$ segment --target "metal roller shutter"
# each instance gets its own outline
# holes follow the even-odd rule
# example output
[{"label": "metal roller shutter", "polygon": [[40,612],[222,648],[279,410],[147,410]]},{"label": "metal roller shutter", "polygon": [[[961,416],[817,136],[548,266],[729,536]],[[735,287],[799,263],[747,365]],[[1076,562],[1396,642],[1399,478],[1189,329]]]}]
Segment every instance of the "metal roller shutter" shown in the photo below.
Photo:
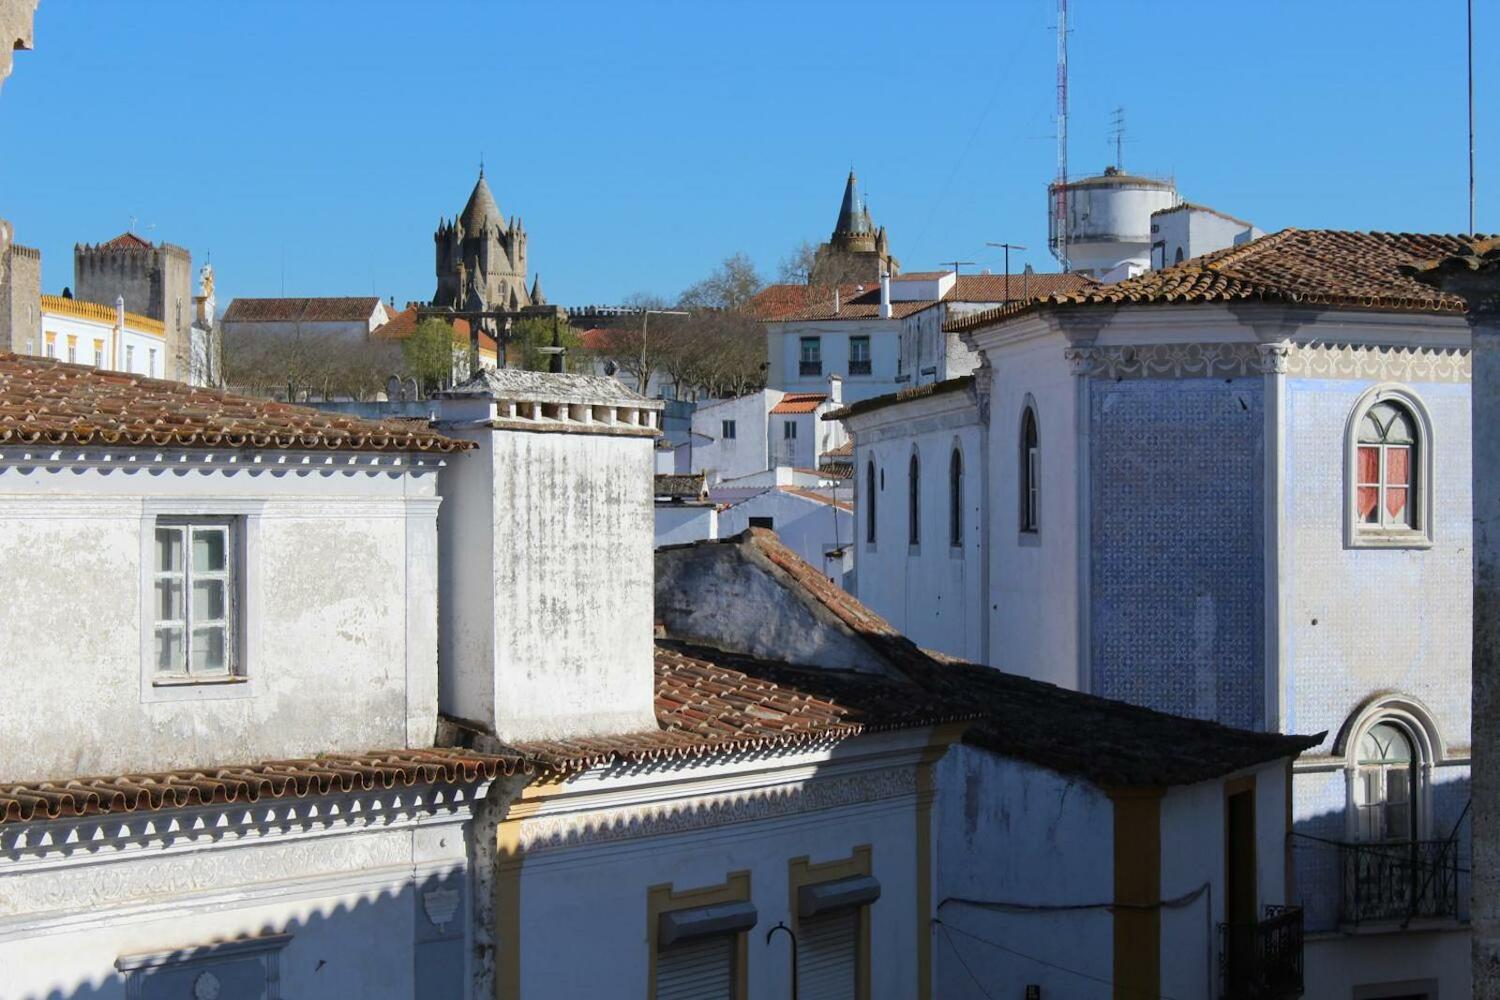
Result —
[{"label": "metal roller shutter", "polygon": [[656,1000],[730,1000],[733,996],[735,945],[737,935],[720,935],[709,936],[661,950],[657,957]]},{"label": "metal roller shutter", "polygon": [[798,932],[799,1000],[855,1000],[860,919],[860,908],[850,907],[824,915],[800,920]]}]

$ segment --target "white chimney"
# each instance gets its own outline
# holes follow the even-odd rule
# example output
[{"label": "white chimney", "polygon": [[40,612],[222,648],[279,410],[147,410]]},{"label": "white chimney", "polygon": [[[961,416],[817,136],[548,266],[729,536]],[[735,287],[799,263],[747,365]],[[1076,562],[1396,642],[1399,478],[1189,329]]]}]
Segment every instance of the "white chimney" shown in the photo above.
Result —
[{"label": "white chimney", "polygon": [[892,314],[891,299],[891,288],[890,275],[888,271],[882,271],[880,277],[880,289],[879,318],[884,319],[890,319]]},{"label": "white chimney", "polygon": [[445,433],[477,442],[478,449],[452,456],[440,473],[439,555],[440,559],[440,707],[444,713],[478,724],[505,742],[601,736],[655,728],[654,697],[653,497],[654,443],[659,434],[661,401],[645,399],[611,378],[488,368],[436,401],[438,427]]},{"label": "white chimney", "polygon": [[842,377],[835,373],[826,376],[829,384],[828,398],[831,403],[836,404],[842,404]]},{"label": "white chimney", "polygon": [[839,288],[835,285],[833,300],[833,311],[835,315],[839,314],[841,309],[840,294]]}]

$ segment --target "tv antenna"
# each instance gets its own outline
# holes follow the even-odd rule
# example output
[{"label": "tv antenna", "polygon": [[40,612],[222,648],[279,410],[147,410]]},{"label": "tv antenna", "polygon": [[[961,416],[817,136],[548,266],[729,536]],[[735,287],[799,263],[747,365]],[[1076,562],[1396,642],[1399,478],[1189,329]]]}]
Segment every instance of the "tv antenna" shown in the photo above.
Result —
[{"label": "tv antenna", "polygon": [[[991,247],[1004,248],[1004,270],[1005,276],[1004,293],[1007,304],[1011,299],[1009,280],[1010,276],[1009,255],[1011,250],[1023,250],[1028,249],[1023,245],[1006,242],[993,242],[987,241],[986,245]],[[1027,292],[1023,279],[1023,288],[1022,297],[1027,298]]]},{"label": "tv antenna", "polygon": [[951,265],[956,278],[961,265],[973,265],[977,262],[964,260],[955,260],[951,261],[940,261],[939,264]]},{"label": "tv antenna", "polygon": [[1067,156],[1068,78],[1067,38],[1068,34],[1067,0],[1058,0],[1057,25],[1056,113],[1057,175],[1053,188],[1051,248],[1065,273],[1069,270],[1068,247],[1067,181],[1068,177]]}]

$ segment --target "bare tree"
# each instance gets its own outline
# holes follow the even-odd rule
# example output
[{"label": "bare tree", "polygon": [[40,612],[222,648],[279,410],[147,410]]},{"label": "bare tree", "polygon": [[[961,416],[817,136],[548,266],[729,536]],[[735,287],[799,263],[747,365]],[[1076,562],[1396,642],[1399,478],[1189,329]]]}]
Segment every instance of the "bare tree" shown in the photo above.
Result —
[{"label": "bare tree", "polygon": [[810,283],[813,264],[816,257],[817,245],[804,239],[787,255],[782,258],[778,266],[778,282],[786,284],[806,284]]},{"label": "bare tree", "polygon": [[687,309],[701,309],[708,308],[732,310],[743,308],[765,285],[748,256],[740,251],[725,259],[718,268],[703,279],[690,286],[679,297],[679,307]]},{"label": "bare tree", "polygon": [[370,399],[382,390],[389,375],[404,370],[399,346],[381,341],[358,342],[344,336],[330,334],[241,332],[224,338],[223,353],[224,384],[248,393],[296,401],[345,398],[359,400]]}]

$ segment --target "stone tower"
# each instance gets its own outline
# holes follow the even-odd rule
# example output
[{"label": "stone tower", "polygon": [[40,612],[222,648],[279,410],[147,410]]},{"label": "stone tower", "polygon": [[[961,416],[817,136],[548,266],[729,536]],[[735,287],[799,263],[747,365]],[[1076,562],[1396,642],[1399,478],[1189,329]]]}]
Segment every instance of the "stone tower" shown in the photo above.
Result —
[{"label": "stone tower", "polygon": [[457,220],[441,219],[435,234],[437,288],[432,305],[454,308],[520,309],[532,303],[526,284],[527,266],[527,237],[523,223],[518,216],[505,221],[488,185],[481,165],[478,181]]},{"label": "stone tower", "polygon": [[850,170],[837,222],[829,241],[821,245],[816,252],[808,283],[815,285],[835,285],[849,283],[864,283],[872,286],[879,282],[882,273],[899,274],[899,262],[890,255],[885,229],[874,225],[867,206],[859,194],[855,173]]},{"label": "stone tower", "polygon": [[190,251],[168,243],[152,244],[130,232],[98,245],[76,244],[74,251],[74,294],[79,300],[111,305],[123,297],[126,310],[163,321],[166,328],[166,354],[163,377],[186,382],[190,375],[190,330],[195,314]]},{"label": "stone tower", "polygon": [[11,224],[0,218],[0,351],[36,353],[35,340],[40,332],[41,260],[39,250],[14,244]]}]

